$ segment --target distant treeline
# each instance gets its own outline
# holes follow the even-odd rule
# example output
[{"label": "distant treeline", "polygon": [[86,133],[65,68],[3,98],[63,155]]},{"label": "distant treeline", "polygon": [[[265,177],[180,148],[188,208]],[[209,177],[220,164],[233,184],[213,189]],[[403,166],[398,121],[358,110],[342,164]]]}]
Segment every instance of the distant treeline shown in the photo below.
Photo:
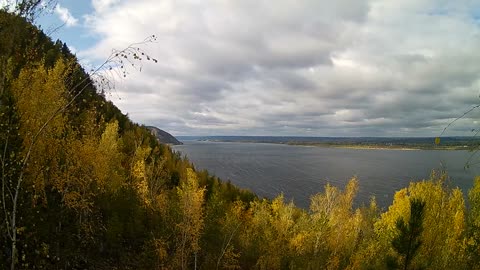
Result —
[{"label": "distant treeline", "polygon": [[441,137],[441,144],[435,145],[435,137],[306,137],[284,136],[179,136],[181,140],[215,141],[222,142],[241,142],[264,143],[271,143],[295,145],[330,146],[372,147],[395,148],[434,149],[455,149],[470,150],[476,148],[480,143],[480,138],[473,136]]}]

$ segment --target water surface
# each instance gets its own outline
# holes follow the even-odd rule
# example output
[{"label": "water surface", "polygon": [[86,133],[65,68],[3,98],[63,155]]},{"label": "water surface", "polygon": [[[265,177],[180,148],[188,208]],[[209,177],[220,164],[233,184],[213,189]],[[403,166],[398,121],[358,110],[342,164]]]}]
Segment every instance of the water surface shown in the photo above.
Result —
[{"label": "water surface", "polygon": [[371,196],[375,196],[380,206],[385,207],[391,204],[394,192],[408,185],[410,181],[417,181],[428,177],[432,169],[446,169],[450,176],[449,184],[454,187],[459,186],[464,192],[472,187],[474,175],[480,175],[479,167],[465,170],[464,166],[471,152],[465,151],[427,150],[414,150],[410,151],[390,150],[352,149],[296,146],[277,144],[231,142],[183,141],[184,145],[175,146],[174,150],[186,155],[195,165],[197,169],[206,169],[211,173],[240,187],[249,189],[258,195],[271,198],[283,193],[288,200],[292,199],[297,206],[308,208],[310,195],[323,191],[324,184],[328,183],[342,188],[352,176],[358,176],[360,187],[355,204],[368,203]]}]

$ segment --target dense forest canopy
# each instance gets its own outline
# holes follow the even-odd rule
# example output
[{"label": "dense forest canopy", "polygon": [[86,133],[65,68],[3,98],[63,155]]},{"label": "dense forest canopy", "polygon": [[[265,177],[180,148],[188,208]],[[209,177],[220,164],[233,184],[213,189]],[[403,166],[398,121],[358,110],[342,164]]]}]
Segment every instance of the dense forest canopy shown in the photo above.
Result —
[{"label": "dense forest canopy", "polygon": [[480,178],[475,179],[474,187],[468,192],[468,209],[461,190],[447,186],[446,172],[433,172],[429,179],[414,183],[396,193],[391,205],[387,210],[378,209],[374,197],[369,205],[353,208],[353,201],[360,182],[353,177],[344,188],[327,185],[322,193],[312,196],[309,210],[303,210],[284,200],[282,194],[272,200],[260,199],[250,192],[242,190],[203,171],[197,171],[191,163],[166,145],[160,144],[147,128],[133,122],[102,95],[65,44],[51,39],[21,16],[0,11],[0,174],[1,180],[0,243],[0,267],[15,269],[347,269],[480,269]]}]

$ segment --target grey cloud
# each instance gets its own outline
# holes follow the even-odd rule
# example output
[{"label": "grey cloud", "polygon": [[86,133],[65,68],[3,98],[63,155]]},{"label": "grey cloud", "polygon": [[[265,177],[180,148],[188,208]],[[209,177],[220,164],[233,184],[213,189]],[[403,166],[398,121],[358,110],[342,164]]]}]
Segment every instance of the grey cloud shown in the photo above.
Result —
[{"label": "grey cloud", "polygon": [[[447,124],[479,101],[480,77],[480,52],[480,28],[470,11],[480,6],[468,1],[459,1],[454,7],[435,1],[317,1],[210,1],[197,2],[140,0],[136,1],[124,0],[115,2],[114,7],[105,6],[100,13],[91,14],[89,22],[92,30],[103,37],[95,47],[83,54],[92,58],[104,56],[112,47],[117,48],[153,33],[158,35],[158,42],[147,46],[147,51],[160,61],[158,65],[145,64],[142,73],[134,74],[121,83],[120,101],[113,100],[136,121],[163,127],[177,135],[273,135],[344,136],[437,136]],[[467,134],[479,114],[471,114],[451,127],[450,136]]]}]

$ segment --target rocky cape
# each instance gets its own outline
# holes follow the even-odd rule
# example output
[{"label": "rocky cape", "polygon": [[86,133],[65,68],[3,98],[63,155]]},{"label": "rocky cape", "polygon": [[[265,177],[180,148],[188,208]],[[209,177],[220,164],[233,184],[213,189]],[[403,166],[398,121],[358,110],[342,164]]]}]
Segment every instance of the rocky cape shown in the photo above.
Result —
[{"label": "rocky cape", "polygon": [[182,145],[183,143],[178,140],[173,136],[167,132],[156,127],[150,126],[145,127],[148,129],[149,129],[152,134],[157,138],[160,143],[176,145]]}]

